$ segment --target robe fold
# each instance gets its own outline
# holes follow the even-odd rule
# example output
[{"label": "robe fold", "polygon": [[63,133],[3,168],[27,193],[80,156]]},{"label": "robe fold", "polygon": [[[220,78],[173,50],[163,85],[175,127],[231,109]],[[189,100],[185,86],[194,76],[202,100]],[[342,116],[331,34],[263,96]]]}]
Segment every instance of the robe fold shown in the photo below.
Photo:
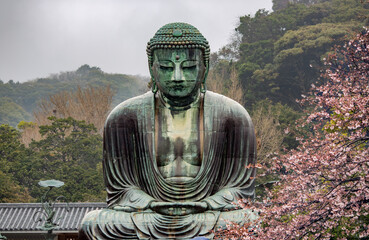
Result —
[{"label": "robe fold", "polygon": [[[128,239],[128,235],[135,231],[138,239],[183,238],[192,238],[196,236],[209,236],[219,220],[219,216],[222,211],[235,209],[233,203],[242,198],[252,198],[254,194],[254,185],[256,153],[256,144],[253,124],[246,110],[238,103],[222,95],[207,91],[202,97],[200,106],[203,122],[202,135],[203,147],[201,167],[196,177],[186,182],[178,183],[167,181],[160,173],[155,157],[155,95],[150,92],[125,101],[119,105],[110,113],[105,124],[104,139],[104,156],[103,165],[107,196],[108,210],[104,210],[97,215],[104,214],[108,220],[115,214],[128,217],[123,221],[115,220],[110,223],[103,219],[101,224],[106,225],[103,232],[110,228],[124,228],[118,224],[133,226],[133,230],[129,229],[126,236],[121,232],[121,238],[114,239]],[[206,202],[209,210],[202,213],[179,216],[167,216],[156,213],[149,209],[151,201],[168,202]],[[89,239],[111,239],[100,234]],[[96,228],[92,223],[91,216],[89,227]],[[123,211],[115,211],[111,209],[120,209]],[[90,229],[84,232],[94,232]]]}]

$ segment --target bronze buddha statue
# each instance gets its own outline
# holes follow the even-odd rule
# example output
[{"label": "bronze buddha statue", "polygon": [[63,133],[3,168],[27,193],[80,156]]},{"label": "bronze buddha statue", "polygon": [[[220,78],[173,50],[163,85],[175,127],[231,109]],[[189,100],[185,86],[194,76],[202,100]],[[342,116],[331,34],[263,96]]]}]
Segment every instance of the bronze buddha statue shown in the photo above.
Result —
[{"label": "bronze buddha statue", "polygon": [[205,82],[209,66],[210,47],[207,41],[195,27],[184,23],[171,23],[160,28],[148,44],[147,51],[152,82],[152,91],[137,97],[124,101],[111,112],[106,121],[104,133],[104,158],[103,163],[107,197],[108,209],[90,212],[84,218],[80,231],[80,239],[190,239],[201,236],[212,239],[214,230],[225,225],[228,220],[241,224],[257,216],[249,210],[239,209],[233,203],[240,199],[254,197],[254,185],[256,153],[255,135],[252,122],[246,110],[238,103],[224,96],[206,90]]}]

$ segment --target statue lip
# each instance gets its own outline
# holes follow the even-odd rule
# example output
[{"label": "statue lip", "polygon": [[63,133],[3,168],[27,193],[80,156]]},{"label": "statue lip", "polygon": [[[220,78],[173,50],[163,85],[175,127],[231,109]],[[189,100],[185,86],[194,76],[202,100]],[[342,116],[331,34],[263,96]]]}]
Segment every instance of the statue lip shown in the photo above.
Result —
[{"label": "statue lip", "polygon": [[179,83],[178,84],[174,84],[169,87],[172,88],[176,90],[181,90],[187,87],[186,86],[186,85]]},{"label": "statue lip", "polygon": [[181,89],[186,88],[184,86],[180,85],[179,86],[177,85],[172,87],[176,89]]}]

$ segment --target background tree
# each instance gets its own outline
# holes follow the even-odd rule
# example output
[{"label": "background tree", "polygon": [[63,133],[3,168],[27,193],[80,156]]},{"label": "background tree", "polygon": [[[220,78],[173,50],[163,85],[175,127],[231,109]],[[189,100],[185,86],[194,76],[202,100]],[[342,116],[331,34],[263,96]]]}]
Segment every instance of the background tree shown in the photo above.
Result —
[{"label": "background tree", "polygon": [[311,5],[328,1],[330,0],[272,0],[273,4],[273,11],[278,11],[283,9],[287,7],[288,7],[289,4],[300,4]]},{"label": "background tree", "polygon": [[41,134],[39,133],[39,129],[37,124],[33,122],[22,121],[21,120],[17,126],[21,133],[21,141],[27,148],[32,141],[33,140],[40,140],[41,138]]},{"label": "background tree", "polygon": [[254,106],[254,110],[251,112],[252,120],[254,124],[256,137],[257,141],[257,164],[263,166],[263,168],[258,169],[256,181],[256,196],[258,200],[265,195],[265,185],[278,179],[277,175],[271,174],[265,174],[267,169],[273,164],[273,158],[279,154],[281,150],[284,136],[283,131],[279,122],[279,118],[281,113],[280,109],[276,109],[271,103],[272,102],[267,100],[259,103],[258,106]]},{"label": "background tree", "polygon": [[92,124],[88,124],[84,121],[76,120],[70,117],[64,118],[48,117],[52,125],[40,125],[40,132],[43,137],[40,141],[34,141],[30,144],[30,148],[35,152],[36,156],[32,163],[32,168],[29,172],[30,178],[34,180],[29,187],[31,195],[38,198],[42,195],[41,190],[37,185],[40,178],[45,179],[54,178],[65,182],[65,186],[54,193],[66,196],[69,201],[103,201],[105,198],[105,192],[101,166],[102,152],[102,137],[98,134],[96,129]]},{"label": "background tree", "polygon": [[335,44],[341,44],[348,39],[350,35],[368,22],[369,3],[362,4],[356,0],[332,0],[326,1],[312,2],[308,4],[297,1],[280,10],[273,12],[269,12],[265,10],[260,10],[253,16],[247,15],[240,18],[240,24],[236,29],[242,36],[238,54],[239,58],[236,64],[244,94],[244,101],[248,109],[256,102],[268,98],[275,103],[280,102],[296,109],[300,108],[294,101],[302,94],[306,94],[311,84],[316,82],[320,75],[319,67],[323,59]]},{"label": "background tree", "polygon": [[[368,134],[369,130],[369,32],[366,30],[342,47],[338,47],[328,59],[324,85],[313,88],[313,95],[303,101],[314,105],[314,110],[308,117],[304,125],[309,126],[312,131],[310,135],[302,138],[300,147],[275,160],[275,165],[271,170],[280,174],[280,181],[271,193],[268,205],[263,207],[261,220],[263,225],[258,234],[258,239],[271,239],[277,236],[281,239],[365,239],[369,237],[368,223],[369,203],[369,180],[368,176],[369,162]],[[236,230],[242,234],[247,234],[248,229]]]},{"label": "background tree", "polygon": [[106,118],[111,109],[112,100],[114,93],[110,86],[98,87],[93,87],[89,85],[85,88],[77,87],[77,90],[73,91],[63,91],[41,100],[36,111],[33,113],[35,121],[38,125],[44,125],[49,122],[47,117],[53,116],[60,118],[64,118],[71,117],[78,120],[83,120],[94,125],[101,133],[106,119]]},{"label": "background tree", "polygon": [[223,64],[223,67],[219,67],[219,65],[217,69],[210,70],[207,80],[207,87],[211,90],[218,93],[229,97],[236,101],[242,105],[243,103],[243,92],[239,82],[238,73],[234,65],[230,62],[224,60],[218,64]]},{"label": "background tree", "polygon": [[26,162],[30,159],[30,153],[20,141],[20,132],[14,128],[8,125],[2,124],[0,127],[0,202],[28,202],[33,200],[31,196],[29,195],[27,187],[24,186],[22,181],[19,181],[19,170],[22,164]]},{"label": "background tree", "polygon": [[22,130],[22,141],[27,147],[33,139],[38,141],[42,139],[38,126],[50,124],[49,116],[54,116],[58,118],[64,118],[71,117],[78,120],[83,120],[96,126],[99,133],[102,135],[105,120],[111,109],[112,99],[114,94],[112,90],[109,86],[103,87],[96,87],[88,86],[85,88],[77,87],[77,90],[72,92],[65,91],[52,95],[45,99],[43,99],[39,102],[37,110],[33,113],[35,122],[28,122],[22,121],[18,124],[18,128]]},{"label": "background tree", "polygon": [[64,187],[56,190],[53,194],[56,196],[61,194],[67,197],[69,201],[75,202],[82,201],[104,201],[105,197],[105,192],[101,162],[102,156],[102,137],[97,132],[93,124],[88,124],[84,121],[79,121],[72,118],[63,118],[49,117],[51,125],[43,125],[39,126],[40,132],[42,139],[38,141],[33,140],[27,149],[20,141],[20,137],[21,133],[16,129],[8,125],[0,125],[0,202],[27,202],[39,200],[43,193],[43,189],[38,186],[39,180],[52,179],[56,179],[66,182]]}]

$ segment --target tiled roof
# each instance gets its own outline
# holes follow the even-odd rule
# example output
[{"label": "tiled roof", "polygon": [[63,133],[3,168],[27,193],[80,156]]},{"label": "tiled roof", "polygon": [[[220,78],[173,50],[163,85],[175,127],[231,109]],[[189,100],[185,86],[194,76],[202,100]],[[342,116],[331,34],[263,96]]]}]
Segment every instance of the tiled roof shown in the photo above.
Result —
[{"label": "tiled roof", "polygon": [[[33,218],[37,211],[43,211],[41,203],[0,203],[0,233],[9,232],[15,232],[13,231],[21,232],[40,231],[39,227],[43,225],[43,222],[36,222]],[[55,221],[60,217],[62,218],[57,221],[58,227],[53,231],[70,232],[76,232],[83,218],[87,212],[97,209],[105,208],[107,207],[106,203],[69,203],[69,213],[67,210],[67,204],[63,203],[55,203],[54,209],[56,213],[54,219]]]}]

